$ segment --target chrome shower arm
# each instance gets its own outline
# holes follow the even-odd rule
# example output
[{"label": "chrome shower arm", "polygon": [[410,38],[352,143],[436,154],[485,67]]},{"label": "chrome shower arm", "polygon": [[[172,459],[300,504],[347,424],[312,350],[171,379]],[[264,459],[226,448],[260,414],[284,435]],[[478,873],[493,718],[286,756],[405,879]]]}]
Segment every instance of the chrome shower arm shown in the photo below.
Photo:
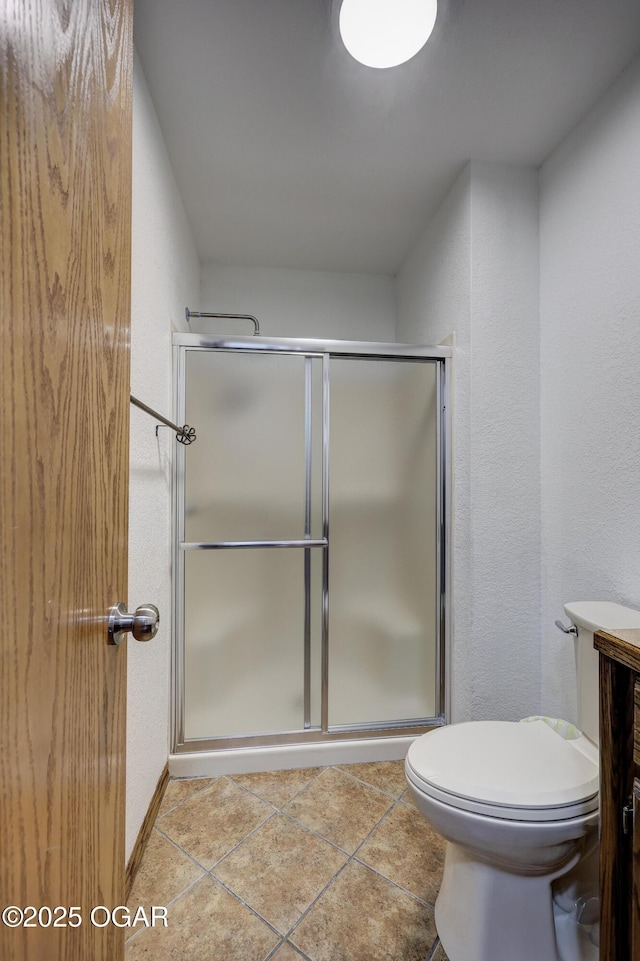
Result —
[{"label": "chrome shower arm", "polygon": [[205,312],[191,312],[188,307],[185,310],[185,316],[188,324],[192,317],[203,318],[228,319],[244,319],[252,321],[254,325],[254,337],[260,334],[259,322],[255,316],[247,314],[227,313]]}]

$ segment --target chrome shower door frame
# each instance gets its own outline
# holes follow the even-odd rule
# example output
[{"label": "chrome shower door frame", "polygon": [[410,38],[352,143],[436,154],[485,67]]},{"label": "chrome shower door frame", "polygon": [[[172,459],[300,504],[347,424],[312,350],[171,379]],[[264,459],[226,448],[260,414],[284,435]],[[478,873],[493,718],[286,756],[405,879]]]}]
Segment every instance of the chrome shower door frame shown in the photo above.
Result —
[{"label": "chrome shower door frame", "polygon": [[[190,453],[183,447],[175,451],[173,465],[173,636],[171,666],[172,672],[172,750],[175,754],[196,751],[386,736],[418,734],[447,722],[450,711],[448,673],[450,640],[451,552],[451,473],[450,462],[451,412],[446,398],[451,380],[452,348],[388,343],[257,337],[223,337],[212,335],[177,333],[173,335],[174,369],[174,415],[179,423],[185,416],[186,380],[186,357],[188,350],[303,355],[305,368],[305,484],[304,537],[298,540],[230,542],[184,542],[185,459]],[[329,723],[329,486],[329,375],[331,356],[365,360],[393,360],[435,363],[438,412],[436,428],[437,520],[436,609],[437,613],[436,676],[436,712],[433,718],[415,718],[372,725],[364,723],[332,728]],[[305,612],[304,617],[304,722],[300,730],[193,739],[185,736],[185,712],[184,559],[186,551],[237,549],[246,548],[303,549],[304,557]],[[311,364],[314,357],[322,362],[322,517],[320,538],[311,538]],[[321,647],[320,686],[321,690],[320,725],[313,726],[311,715],[310,567],[312,550],[322,550]]]}]

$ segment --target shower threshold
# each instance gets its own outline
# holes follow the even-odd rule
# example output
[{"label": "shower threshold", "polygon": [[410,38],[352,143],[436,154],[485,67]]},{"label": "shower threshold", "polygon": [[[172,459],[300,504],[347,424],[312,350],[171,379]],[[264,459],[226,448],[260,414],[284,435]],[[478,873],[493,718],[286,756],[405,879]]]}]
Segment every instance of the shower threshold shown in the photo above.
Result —
[{"label": "shower threshold", "polygon": [[189,752],[188,742],[179,752],[169,755],[169,772],[172,777],[194,777],[217,776],[228,774],[243,774],[331,765],[399,760],[404,758],[410,745],[416,737],[441,725],[442,721],[436,719],[428,724],[410,729],[394,735],[379,736],[356,736],[292,743],[267,744],[225,748],[200,749]]}]

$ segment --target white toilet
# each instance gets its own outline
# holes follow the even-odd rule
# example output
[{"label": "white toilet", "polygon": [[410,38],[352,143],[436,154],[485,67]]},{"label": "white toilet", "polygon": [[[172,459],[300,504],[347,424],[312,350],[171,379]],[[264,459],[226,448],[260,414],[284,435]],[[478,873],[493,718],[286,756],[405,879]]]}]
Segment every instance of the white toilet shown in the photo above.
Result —
[{"label": "white toilet", "polygon": [[565,605],[565,612],[577,629],[576,650],[579,731],[570,724],[539,719],[523,722],[481,721],[448,725],[415,739],[407,752],[405,772],[414,801],[427,820],[448,841],[442,883],[435,907],[436,927],[450,961],[571,961],[582,956],[570,945],[559,950],[553,908],[551,883],[569,872],[597,844],[599,767],[598,746],[598,655],[592,644],[595,630],[640,628],[640,613],[609,602],[579,602]]}]

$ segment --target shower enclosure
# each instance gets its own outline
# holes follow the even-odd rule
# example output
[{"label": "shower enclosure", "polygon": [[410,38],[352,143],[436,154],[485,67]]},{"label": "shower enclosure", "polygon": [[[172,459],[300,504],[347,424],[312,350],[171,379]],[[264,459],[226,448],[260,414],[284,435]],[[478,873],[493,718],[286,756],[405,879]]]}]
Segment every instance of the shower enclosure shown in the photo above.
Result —
[{"label": "shower enclosure", "polygon": [[174,635],[174,753],[415,733],[444,721],[447,614],[448,419],[445,400],[451,349],[388,344],[175,334],[176,421],[197,427],[197,442],[175,452]]}]

